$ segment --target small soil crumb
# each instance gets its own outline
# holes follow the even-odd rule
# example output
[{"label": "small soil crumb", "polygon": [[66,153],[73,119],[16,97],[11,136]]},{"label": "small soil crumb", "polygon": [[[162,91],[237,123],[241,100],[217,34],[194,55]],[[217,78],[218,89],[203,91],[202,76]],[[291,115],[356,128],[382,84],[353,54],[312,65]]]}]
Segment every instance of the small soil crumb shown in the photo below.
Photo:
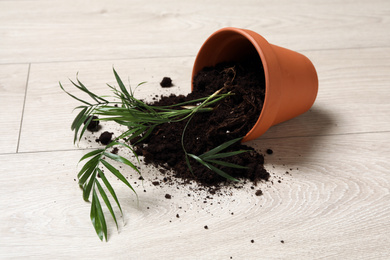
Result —
[{"label": "small soil crumb", "polygon": [[251,243],[254,243],[254,240],[252,238]]},{"label": "small soil crumb", "polygon": [[111,151],[111,153],[116,154],[118,154],[119,149],[116,147]]},{"label": "small soil crumb", "polygon": [[95,132],[99,130],[99,121],[97,119],[99,118],[96,116],[92,116],[92,120],[91,117],[90,115],[84,122],[85,125],[91,118],[91,120],[88,125],[87,127],[87,131],[88,130],[92,132]]},{"label": "small soil crumb", "polygon": [[113,133],[111,133],[106,131],[102,133],[98,139],[96,139],[96,141],[102,143],[100,144],[106,145],[110,143],[112,138]]},{"label": "small soil crumb", "polygon": [[279,241],[283,244],[284,244],[284,240]]},{"label": "small soil crumb", "polygon": [[155,186],[159,186],[160,185],[159,181],[154,181],[151,183]]},{"label": "small soil crumb", "polygon": [[180,218],[180,215],[178,214],[176,214],[176,218]]},{"label": "small soil crumb", "polygon": [[255,194],[257,196],[262,196],[263,194],[262,190],[257,190]]},{"label": "small soil crumb", "polygon": [[165,197],[167,199],[171,199],[172,196],[170,194],[166,194]]},{"label": "small soil crumb", "polygon": [[160,83],[160,86],[164,88],[168,88],[173,86],[171,78],[168,77],[164,77]]},{"label": "small soil crumb", "polygon": [[266,152],[268,155],[272,155],[273,154],[273,150],[271,149],[267,149]]},{"label": "small soil crumb", "polygon": [[205,224],[204,229],[208,229],[208,226],[206,225]]}]

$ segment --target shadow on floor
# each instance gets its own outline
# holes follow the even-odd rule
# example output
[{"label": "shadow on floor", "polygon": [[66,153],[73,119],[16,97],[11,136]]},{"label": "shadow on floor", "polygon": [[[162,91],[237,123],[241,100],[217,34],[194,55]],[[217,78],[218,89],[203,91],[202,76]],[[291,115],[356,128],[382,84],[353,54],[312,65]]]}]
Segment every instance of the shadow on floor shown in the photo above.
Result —
[{"label": "shadow on floor", "polygon": [[[265,155],[266,162],[277,165],[286,163],[288,161],[293,160],[295,163],[300,164],[311,158],[319,148],[321,150],[321,144],[325,138],[328,139],[328,135],[333,132],[333,129],[336,125],[330,112],[314,106],[310,111],[293,119],[270,128],[267,133],[255,140],[247,143],[246,144],[254,148],[261,153]],[[273,151],[272,155],[267,154],[267,149],[271,149]]]}]

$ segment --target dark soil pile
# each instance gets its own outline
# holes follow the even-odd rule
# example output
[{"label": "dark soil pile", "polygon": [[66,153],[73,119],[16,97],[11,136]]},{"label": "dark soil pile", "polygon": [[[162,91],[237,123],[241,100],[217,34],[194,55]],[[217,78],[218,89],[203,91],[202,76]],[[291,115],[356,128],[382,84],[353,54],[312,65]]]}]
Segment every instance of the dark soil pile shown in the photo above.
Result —
[{"label": "dark soil pile", "polygon": [[[188,153],[200,155],[221,144],[232,139],[245,136],[255,123],[261,111],[265,93],[265,81],[262,67],[260,59],[241,63],[222,63],[215,66],[205,68],[196,75],[193,82],[193,92],[186,96],[180,95],[165,96],[151,105],[171,105],[208,96],[223,87],[222,94],[231,91],[234,95],[229,96],[215,104],[212,112],[196,113],[190,122],[184,136],[184,146]],[[222,184],[226,183],[226,179],[220,176],[192,159],[190,161],[194,175],[188,169],[181,143],[181,137],[187,121],[176,123],[159,125],[148,138],[135,145],[137,154],[144,156],[145,163],[159,166],[173,171],[174,176],[188,182],[194,181],[206,187],[218,187]],[[236,151],[243,149],[249,152],[227,158],[222,160],[247,167],[247,169],[240,169],[217,166],[233,177],[240,179],[249,180],[255,183],[262,180],[268,180],[270,174],[263,168],[264,157],[252,148],[242,144],[237,143],[222,152]]]}]

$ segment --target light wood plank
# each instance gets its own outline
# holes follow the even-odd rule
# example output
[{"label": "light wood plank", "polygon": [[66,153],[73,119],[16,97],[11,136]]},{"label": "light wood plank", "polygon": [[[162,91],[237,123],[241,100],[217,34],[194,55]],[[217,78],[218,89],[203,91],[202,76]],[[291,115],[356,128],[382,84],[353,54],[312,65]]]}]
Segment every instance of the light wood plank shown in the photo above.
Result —
[{"label": "light wood plank", "polygon": [[16,152],[19,138],[19,132],[22,116],[27,79],[29,64],[16,64],[14,65],[0,65],[0,113],[1,123],[0,146],[0,153],[12,153]]},{"label": "light wood plank", "polygon": [[[76,113],[71,113],[73,108],[79,105],[61,91],[57,81],[61,80],[67,88],[71,90],[71,85],[66,77],[75,78],[75,73],[79,71],[80,80],[102,95],[107,93],[108,89],[104,83],[115,83],[111,70],[113,63],[124,80],[130,76],[132,86],[143,81],[150,82],[139,89],[138,98],[149,98],[155,95],[174,93],[179,94],[187,94],[190,90],[190,81],[193,58],[179,58],[163,58],[124,60],[120,61],[41,64],[32,65],[27,101],[20,146],[20,151],[43,151],[63,149],[73,149],[72,134],[69,127]],[[320,84],[318,97],[316,103],[310,111],[292,120],[273,127],[260,139],[275,138],[291,136],[309,136],[384,131],[390,131],[390,111],[388,84],[390,80],[389,70],[390,48],[374,49],[360,50],[337,50],[305,52],[313,61],[317,68]],[[165,76],[171,76],[176,86],[172,88],[163,90],[159,85],[159,81]],[[110,126],[105,129],[116,131],[121,130],[114,126]],[[81,147],[89,147],[91,143],[80,143]],[[56,140],[54,144],[47,140]]]},{"label": "light wood plank", "polygon": [[[112,70],[113,64],[124,82],[129,84],[134,88],[143,81],[148,81],[136,90],[136,97],[151,101],[157,95],[174,93],[179,94],[187,94],[190,90],[190,81],[193,59],[185,58],[158,58],[154,59],[138,59],[123,61],[86,62],[68,63],[40,64],[32,65],[28,96],[26,100],[26,106],[20,145],[20,151],[24,152],[31,151],[38,151],[74,149],[73,140],[73,134],[69,128],[77,112],[72,113],[73,109],[80,104],[64,93],[60,88],[58,82],[61,81],[65,87],[74,93],[80,94],[70,83],[69,79],[76,80],[76,74],[79,70],[79,80],[100,95],[112,94],[106,83],[117,86]],[[164,76],[171,77],[175,86],[168,89],[161,88],[159,84]],[[101,131],[112,131],[116,133],[124,129],[111,125],[106,126]],[[89,147],[95,145],[84,140],[80,143],[80,147]],[[90,139],[95,140],[102,132],[89,135],[95,137]]]},{"label": "light wood plank", "polygon": [[[94,257],[105,258],[172,259],[235,259],[292,259],[370,259],[385,259],[390,252],[388,248],[390,227],[389,219],[390,209],[388,202],[390,197],[389,146],[382,141],[390,139],[390,133],[298,138],[286,138],[282,140],[265,140],[258,149],[272,147],[276,153],[266,157],[266,165],[271,171],[274,184],[264,183],[257,187],[263,189],[264,195],[257,197],[249,186],[241,190],[232,190],[232,195],[216,196],[207,203],[202,203],[206,194],[194,192],[185,187],[178,189],[174,186],[154,187],[149,181],[159,174],[157,170],[143,168],[146,180],[143,188],[137,179],[132,179],[140,198],[138,209],[134,196],[126,188],[113,181],[125,211],[124,219],[120,221],[119,235],[115,230],[114,224],[110,222],[110,235],[108,244],[99,241],[89,221],[89,205],[82,200],[81,193],[74,180],[76,173],[76,163],[84,151],[65,151],[8,155],[1,155],[0,181],[3,185],[0,202],[1,258],[90,258]],[[166,192],[174,197],[170,200],[163,198]]]},{"label": "light wood plank", "polygon": [[0,63],[93,60],[125,59],[139,57],[194,56],[205,39],[215,30],[228,26],[242,27],[254,30],[261,34],[272,43],[295,50],[310,50],[344,48],[378,47],[389,46],[389,22],[390,2],[381,0],[369,1],[362,0],[356,1],[329,1],[321,3],[305,0],[297,1],[292,4],[288,1],[277,1],[271,4],[254,0],[234,1],[184,1],[180,2],[173,0],[163,2],[155,0],[147,2],[118,0],[113,2],[101,1],[56,1],[41,0],[37,1],[0,1],[0,32]]}]

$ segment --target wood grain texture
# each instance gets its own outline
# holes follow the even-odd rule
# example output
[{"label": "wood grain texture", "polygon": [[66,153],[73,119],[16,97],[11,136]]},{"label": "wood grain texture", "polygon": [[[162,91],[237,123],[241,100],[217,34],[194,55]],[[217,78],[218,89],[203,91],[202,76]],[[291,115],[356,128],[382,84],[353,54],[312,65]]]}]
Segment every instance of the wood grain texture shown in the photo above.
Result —
[{"label": "wood grain texture", "polygon": [[[73,149],[72,138],[73,133],[69,131],[69,127],[76,113],[71,113],[73,108],[80,104],[74,101],[59,89],[58,79],[62,82],[63,86],[70,90],[74,89],[68,79],[76,80],[76,75],[78,71],[80,80],[89,87],[102,95],[111,94],[105,83],[115,84],[115,80],[111,69],[113,65],[124,80],[129,79],[129,85],[135,87],[139,82],[148,81],[137,92],[137,97],[149,99],[156,95],[173,93],[180,94],[186,94],[190,92],[191,70],[194,58],[177,58],[154,58],[112,61],[41,64],[33,64],[31,68],[31,74],[29,82],[29,94],[27,98],[23,128],[21,138],[20,151],[45,151],[63,149]],[[334,50],[305,52],[313,61],[317,68],[320,83],[318,96],[315,104],[309,112],[282,124],[273,127],[271,131],[267,132],[262,138],[277,138],[291,136],[311,136],[384,131],[390,131],[390,102],[390,93],[387,86],[390,81],[390,48],[377,49],[373,48],[361,50]],[[160,87],[159,83],[164,76],[171,76],[176,87],[167,90]],[[56,140],[56,147],[51,143],[46,140]],[[81,143],[81,147],[88,145]],[[81,92],[71,92],[75,94]],[[51,126],[48,130],[47,125]],[[373,56],[378,58],[374,60]]]},{"label": "wood grain texture", "polygon": [[21,124],[27,80],[27,77],[29,66],[28,64],[20,64],[16,65],[0,65],[0,110],[1,130],[2,134],[0,134],[0,153],[15,153],[17,149],[19,137],[19,132]]},{"label": "wood grain texture", "polygon": [[[390,44],[390,2],[383,0],[286,1],[222,0],[211,1],[127,1],[123,0],[103,1],[0,0],[0,115],[1,119],[0,152],[0,259],[266,259],[389,259],[390,207],[390,104]],[[131,170],[124,173],[139,194],[139,203],[131,192],[114,178],[110,177],[124,210],[117,233],[113,220],[109,220],[109,242],[103,243],[98,240],[89,218],[90,205],[83,201],[81,192],[76,182],[77,162],[89,148],[97,146],[92,135],[75,147],[70,125],[75,115],[71,110],[78,104],[59,89],[59,80],[73,93],[69,79],[75,80],[77,71],[80,80],[99,94],[107,94],[105,83],[115,83],[112,71],[113,65],[123,79],[134,87],[143,80],[149,82],[137,90],[138,97],[150,100],[156,95],[189,93],[192,64],[201,45],[211,33],[224,26],[244,27],[260,33],[271,43],[301,52],[313,61],[318,73],[320,85],[316,102],[310,111],[296,118],[273,127],[262,137],[248,143],[264,154],[269,147],[275,152],[265,157],[265,164],[272,176],[270,181],[253,188],[248,184],[241,190],[227,188],[224,194],[208,199],[205,191],[195,191],[187,186],[153,186],[151,181],[162,177],[158,169],[140,164],[145,180],[142,184]],[[163,76],[170,76],[176,86],[161,90],[159,83]],[[105,125],[103,129],[119,133],[121,129],[113,125]],[[263,197],[254,194],[257,189],[263,190]],[[166,192],[172,195],[172,200],[165,199]],[[121,150],[124,156],[133,157]]]},{"label": "wood grain texture", "polygon": [[246,0],[242,1],[192,1],[180,2],[173,0],[163,2],[154,0],[148,2],[119,0],[110,2],[104,1],[82,1],[72,0],[67,2],[46,0],[32,1],[8,1],[0,1],[0,9],[4,10],[0,18],[0,63],[93,60],[106,60],[141,57],[182,56],[195,55],[203,41],[214,31],[222,27],[229,26],[248,28],[260,33],[273,44],[289,47],[294,50],[307,50],[372,47],[389,47],[390,34],[387,34],[389,21],[390,3],[382,0],[368,1],[329,1],[322,3],[305,0],[293,2],[279,1],[271,4],[267,1]]},{"label": "wood grain texture", "polygon": [[[106,257],[148,259],[230,259],[269,259],[292,258],[307,259],[322,258],[365,259],[386,257],[388,253],[390,222],[388,218],[390,211],[388,203],[390,197],[389,146],[378,147],[371,144],[390,139],[390,133],[337,136],[326,138],[316,137],[286,138],[278,144],[270,140],[260,143],[265,147],[273,147],[274,154],[266,157],[266,167],[271,170],[273,183],[260,183],[256,189],[263,189],[264,196],[257,197],[249,186],[241,190],[231,190],[231,196],[216,196],[204,203],[206,193],[193,192],[186,187],[178,189],[174,186],[155,187],[149,182],[158,176],[154,169],[142,166],[146,180],[143,187],[136,178],[131,180],[139,194],[139,208],[133,194],[113,180],[118,195],[125,210],[123,219],[120,223],[119,234],[115,230],[114,223],[110,222],[110,235],[108,244],[98,241],[88,218],[89,205],[81,200],[81,193],[75,181],[75,163],[82,154],[80,150],[7,155],[0,173],[0,180],[4,187],[0,192],[1,198],[0,205],[1,249],[1,256],[23,258],[28,256],[50,258],[102,258]],[[302,144],[316,143],[316,148],[308,152]],[[171,201],[164,198],[166,193],[173,195]],[[0,155],[0,160],[4,159],[5,155]]]},{"label": "wood grain texture", "polygon": [[[73,87],[69,79],[76,81],[76,75],[79,71],[78,79],[100,95],[108,95],[112,94],[106,83],[117,86],[112,69],[113,65],[123,81],[134,88],[141,82],[148,81],[136,90],[136,97],[151,101],[153,97],[163,94],[167,96],[171,93],[186,94],[190,92],[190,81],[193,58],[151,58],[142,59],[96,62],[59,63],[51,64],[40,64],[32,65],[29,87],[29,94],[26,101],[25,116],[20,145],[20,152],[74,149],[73,140],[73,134],[70,130],[70,126],[77,113],[72,113],[74,107],[81,104],[67,95],[60,89],[59,80],[66,89],[77,95],[82,94]],[[174,87],[167,89],[162,89],[159,84],[164,76],[170,76],[173,80]],[[89,143],[80,143],[80,147],[88,147]],[[47,140],[55,140],[55,146]],[[48,130],[47,125],[52,126]]]}]

